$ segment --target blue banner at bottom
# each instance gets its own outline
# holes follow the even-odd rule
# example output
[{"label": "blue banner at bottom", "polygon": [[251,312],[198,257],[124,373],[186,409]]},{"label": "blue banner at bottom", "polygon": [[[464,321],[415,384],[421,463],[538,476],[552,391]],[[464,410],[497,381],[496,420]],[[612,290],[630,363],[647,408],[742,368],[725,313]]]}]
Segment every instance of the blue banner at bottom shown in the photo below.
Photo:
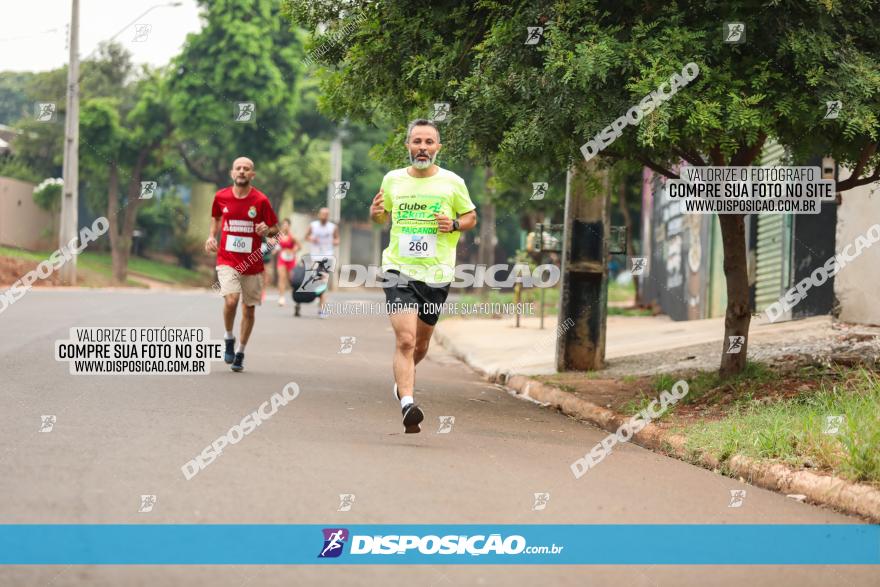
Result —
[{"label": "blue banner at bottom", "polygon": [[163,564],[301,565],[306,564],[503,564],[721,565],[726,564],[847,565],[880,565],[880,526],[874,525],[354,525],[340,526],[310,525],[105,525],[0,525],[0,564]]}]

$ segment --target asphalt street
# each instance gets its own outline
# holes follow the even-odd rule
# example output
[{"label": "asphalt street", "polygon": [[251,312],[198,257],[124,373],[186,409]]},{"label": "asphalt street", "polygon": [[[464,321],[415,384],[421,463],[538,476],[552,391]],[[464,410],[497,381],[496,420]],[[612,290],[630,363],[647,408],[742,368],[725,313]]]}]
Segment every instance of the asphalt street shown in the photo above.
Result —
[{"label": "asphalt street", "polygon": [[[206,376],[70,375],[67,364],[54,359],[54,344],[76,326],[210,326],[212,338],[222,339],[221,301],[205,291],[33,290],[0,315],[0,447],[0,516],[4,523],[262,523],[266,524],[479,523],[491,524],[590,523],[860,523],[857,519],[822,509],[627,444],[577,480],[568,467],[608,433],[511,395],[481,379],[435,344],[417,372],[416,398],[427,412],[421,435],[403,435],[399,406],[392,396],[391,355],[394,340],[386,316],[316,318],[317,304],[305,305],[300,319],[271,299],[259,309],[242,374],[232,373],[223,362],[215,362]],[[814,566],[412,566],[57,566],[0,568],[0,585],[27,585],[427,585],[708,585],[877,585],[877,568]],[[298,384],[301,394],[189,481],[180,467],[289,382]],[[728,508],[734,488],[747,490],[741,507]],[[56,415],[53,431],[40,433],[41,415]],[[534,511],[534,493],[550,493],[546,509]],[[151,512],[138,512],[144,494],[157,496]],[[335,301],[381,299],[361,294],[335,294]],[[437,433],[444,416],[454,416],[451,432]],[[353,494],[350,511],[340,511],[340,494]],[[349,354],[341,353],[341,337],[356,337]],[[686,544],[657,544],[656,549],[688,549]],[[621,549],[625,544],[596,544],[596,548]]]}]

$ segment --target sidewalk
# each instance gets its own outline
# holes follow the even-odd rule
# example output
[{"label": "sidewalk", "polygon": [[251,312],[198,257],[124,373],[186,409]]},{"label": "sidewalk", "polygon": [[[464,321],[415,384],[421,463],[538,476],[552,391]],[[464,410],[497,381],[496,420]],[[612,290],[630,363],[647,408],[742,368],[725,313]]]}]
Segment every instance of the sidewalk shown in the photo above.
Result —
[{"label": "sidewalk", "polygon": [[[602,372],[602,377],[617,377],[625,375],[648,375],[679,370],[683,368],[717,369],[722,345],[724,318],[675,322],[666,316],[644,317],[609,316],[607,320],[606,341],[606,368]],[[542,375],[555,373],[556,316],[547,316],[544,330],[539,329],[539,318],[522,317],[520,328],[516,328],[514,319],[444,319],[436,327],[436,337],[441,344],[463,358],[467,363],[488,375],[503,373],[530,375]],[[829,316],[819,316],[801,320],[769,324],[763,317],[752,319],[749,341],[749,355],[752,360],[766,360],[814,346],[828,347],[821,342],[831,335],[831,320]]]}]

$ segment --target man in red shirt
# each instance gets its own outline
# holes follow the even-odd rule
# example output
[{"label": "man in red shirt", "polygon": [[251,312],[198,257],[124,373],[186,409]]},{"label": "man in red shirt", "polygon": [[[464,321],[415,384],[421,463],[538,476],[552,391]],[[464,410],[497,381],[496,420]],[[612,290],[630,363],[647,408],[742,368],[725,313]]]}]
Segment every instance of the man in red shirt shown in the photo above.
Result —
[{"label": "man in red shirt", "polygon": [[[261,304],[264,265],[261,247],[262,237],[271,237],[279,232],[278,220],[267,196],[252,186],[251,182],[255,175],[253,162],[245,157],[239,157],[233,163],[230,175],[234,185],[219,190],[215,195],[212,207],[212,217],[209,235],[204,247],[208,253],[217,252],[217,271],[221,294],[224,298],[225,350],[224,359],[233,371],[239,372],[243,370],[244,351],[253,327],[255,318],[255,306]],[[242,306],[242,319],[240,329],[240,342],[236,348],[233,333],[235,314],[240,297]],[[221,232],[219,244],[215,236],[219,228]]]}]

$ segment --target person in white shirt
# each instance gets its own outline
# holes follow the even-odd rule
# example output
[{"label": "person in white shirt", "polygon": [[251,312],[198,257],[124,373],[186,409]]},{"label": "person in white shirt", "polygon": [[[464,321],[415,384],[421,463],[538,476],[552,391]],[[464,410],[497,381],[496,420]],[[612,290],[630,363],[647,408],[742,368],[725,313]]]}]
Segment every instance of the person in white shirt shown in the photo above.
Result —
[{"label": "person in white shirt", "polygon": [[[340,243],[338,226],[329,220],[330,210],[326,207],[319,209],[318,220],[312,221],[309,225],[305,238],[311,244],[310,255],[311,262],[329,259],[331,271],[335,253],[335,248]],[[325,318],[329,315],[325,310],[327,289],[319,296],[319,318]]]}]

